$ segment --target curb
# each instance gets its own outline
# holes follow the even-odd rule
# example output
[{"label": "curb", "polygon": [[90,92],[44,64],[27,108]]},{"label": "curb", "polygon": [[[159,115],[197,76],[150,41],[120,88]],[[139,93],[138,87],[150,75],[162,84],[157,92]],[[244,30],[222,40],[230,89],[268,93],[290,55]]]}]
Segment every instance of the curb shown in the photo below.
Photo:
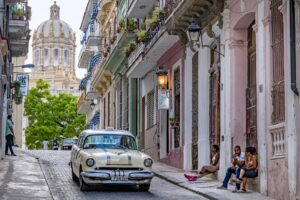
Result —
[{"label": "curb", "polygon": [[195,193],[211,200],[218,200],[218,199],[208,194],[206,194],[197,190],[192,189],[186,186],[179,184],[174,180],[172,180],[172,179],[162,175],[163,174],[161,174],[157,172],[153,171],[153,172],[157,177],[162,179],[168,182],[178,186],[191,192]]}]

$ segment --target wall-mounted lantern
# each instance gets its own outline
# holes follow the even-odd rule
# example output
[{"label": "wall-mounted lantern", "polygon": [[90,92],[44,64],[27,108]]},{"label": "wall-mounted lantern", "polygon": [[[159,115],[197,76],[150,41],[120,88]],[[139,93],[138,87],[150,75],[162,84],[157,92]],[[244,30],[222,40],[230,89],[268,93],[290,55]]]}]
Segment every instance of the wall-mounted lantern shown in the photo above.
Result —
[{"label": "wall-mounted lantern", "polygon": [[168,81],[168,72],[165,70],[159,67],[156,70],[157,80],[159,88],[165,90],[163,89],[167,89]]},{"label": "wall-mounted lantern", "polygon": [[[192,21],[190,25],[188,27],[188,29],[187,29],[190,42],[191,48],[193,51],[197,51],[194,48],[195,45],[199,47],[198,48],[202,47],[200,48],[206,47],[223,56],[224,58],[225,56],[225,55],[219,51],[218,51],[210,46],[209,45],[205,45],[203,44],[202,33],[202,28],[203,28],[200,23],[200,26],[196,21]],[[219,44],[221,45],[219,46],[225,46],[223,45]]]}]

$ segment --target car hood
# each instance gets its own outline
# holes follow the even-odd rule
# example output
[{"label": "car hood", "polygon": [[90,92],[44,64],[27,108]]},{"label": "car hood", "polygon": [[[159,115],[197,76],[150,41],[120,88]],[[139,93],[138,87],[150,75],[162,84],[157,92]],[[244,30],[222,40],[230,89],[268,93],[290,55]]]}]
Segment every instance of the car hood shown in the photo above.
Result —
[{"label": "car hood", "polygon": [[100,167],[104,165],[109,165],[107,166],[114,165],[118,165],[139,166],[143,167],[144,159],[150,157],[143,153],[136,150],[114,149],[89,149],[84,151],[91,157],[95,159],[97,167]]}]

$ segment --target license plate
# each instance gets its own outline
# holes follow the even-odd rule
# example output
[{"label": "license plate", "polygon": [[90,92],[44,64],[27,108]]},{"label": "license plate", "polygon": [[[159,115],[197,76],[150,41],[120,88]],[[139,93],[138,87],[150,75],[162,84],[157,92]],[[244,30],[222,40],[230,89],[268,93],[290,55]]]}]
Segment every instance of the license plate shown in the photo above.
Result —
[{"label": "license plate", "polygon": [[122,176],[113,176],[112,179],[112,181],[127,181],[126,177]]}]

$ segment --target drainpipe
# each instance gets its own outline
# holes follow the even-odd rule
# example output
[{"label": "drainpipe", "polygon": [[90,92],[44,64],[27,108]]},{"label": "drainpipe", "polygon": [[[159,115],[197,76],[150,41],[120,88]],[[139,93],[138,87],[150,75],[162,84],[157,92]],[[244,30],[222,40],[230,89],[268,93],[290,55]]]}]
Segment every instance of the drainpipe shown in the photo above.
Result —
[{"label": "drainpipe", "polygon": [[296,39],[295,32],[295,7],[294,3],[295,4],[294,0],[291,0],[290,3],[290,33],[291,43],[290,47],[291,55],[291,88],[295,95],[299,96],[299,92],[297,88],[296,77],[296,46],[295,37]]}]

